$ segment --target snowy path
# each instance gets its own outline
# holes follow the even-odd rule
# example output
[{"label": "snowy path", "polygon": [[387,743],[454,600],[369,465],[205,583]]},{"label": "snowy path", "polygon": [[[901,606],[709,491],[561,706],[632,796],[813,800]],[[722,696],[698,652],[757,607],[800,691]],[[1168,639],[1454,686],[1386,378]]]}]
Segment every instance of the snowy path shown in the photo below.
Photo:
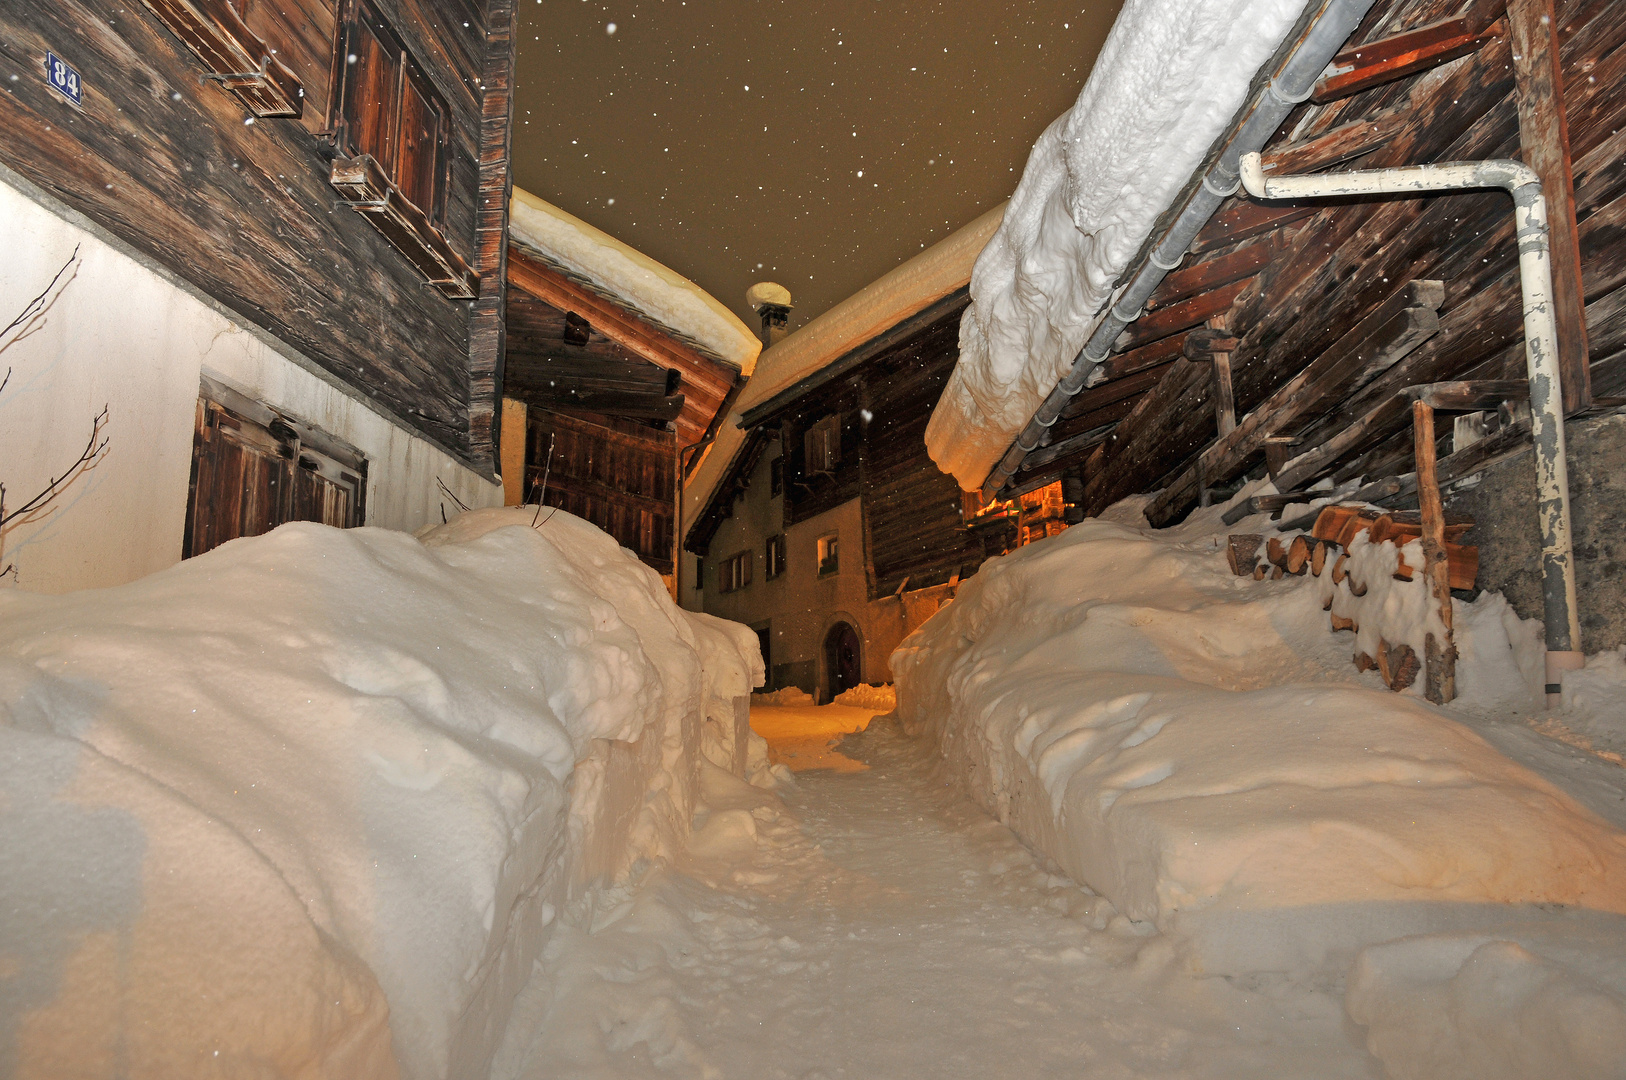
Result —
[{"label": "snowy path", "polygon": [[[1355,1027],[1345,1019],[1340,986],[1241,985],[1185,974],[1166,943],[1115,915],[1105,901],[1044,870],[1008,830],[947,788],[914,746],[883,721],[842,745],[868,769],[835,770],[822,758],[784,803],[747,787],[711,782],[712,821],[697,836],[697,856],[678,870],[656,869],[637,885],[596,896],[563,916],[539,975],[522,999],[494,1077],[875,1077],[1380,1076]],[[758,729],[774,728],[780,754],[805,752],[807,739],[795,742],[795,710],[759,710]]]}]

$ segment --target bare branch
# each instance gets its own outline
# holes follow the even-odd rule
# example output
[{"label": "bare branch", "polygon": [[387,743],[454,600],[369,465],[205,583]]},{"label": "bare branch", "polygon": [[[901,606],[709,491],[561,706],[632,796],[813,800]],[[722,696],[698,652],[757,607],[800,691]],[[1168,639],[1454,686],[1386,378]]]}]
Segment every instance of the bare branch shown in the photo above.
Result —
[{"label": "bare branch", "polygon": [[18,315],[0,331],[0,339],[19,326],[24,324],[42,312],[46,306],[46,301],[63,277],[77,260],[80,248],[77,244],[71,256],[56,273],[44,290],[29,301]]},{"label": "bare branch", "polygon": [[93,420],[92,430],[84,450],[78,458],[61,476],[52,478],[48,484],[22,505],[12,510],[0,512],[0,531],[20,518],[25,520],[35,513],[41,510],[78,477],[92,468],[103,458],[109,444],[109,439],[104,433],[109,414],[109,407],[105,404],[103,409]]},{"label": "bare branch", "polygon": [[[469,512],[470,508],[445,484],[443,480],[437,477],[437,484],[444,495],[451,499],[461,512]],[[442,509],[443,517],[444,519],[444,509]]]}]

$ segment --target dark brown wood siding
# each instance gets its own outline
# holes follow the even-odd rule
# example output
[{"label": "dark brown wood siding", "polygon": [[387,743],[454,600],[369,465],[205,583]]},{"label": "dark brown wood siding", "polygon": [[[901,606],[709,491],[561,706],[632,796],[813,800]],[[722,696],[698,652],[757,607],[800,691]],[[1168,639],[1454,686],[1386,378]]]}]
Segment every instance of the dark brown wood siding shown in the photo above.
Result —
[{"label": "dark brown wood siding", "polygon": [[673,525],[675,510],[676,445],[674,432],[605,417],[595,421],[582,416],[534,409],[529,412],[526,462],[527,502],[534,502],[540,494],[543,506],[560,508],[596,525],[661,574],[673,573]]},{"label": "dark brown wood siding", "polygon": [[[106,0],[56,0],[0,6],[0,59],[17,77],[0,97],[0,162],[170,269],[249,321],[292,345],[411,427],[471,461],[484,460],[490,447],[469,445],[470,376],[470,305],[438,294],[361,214],[336,208],[326,147],[311,125],[325,126],[331,61],[332,6],[311,0],[286,5],[289,50],[281,55],[310,95],[304,118],[246,121],[247,112],[236,96],[198,79],[201,63],[144,4]],[[473,260],[480,181],[481,82],[487,73],[485,7],[470,0],[378,0],[377,4],[450,109],[449,174],[443,231],[453,250]],[[76,110],[52,92],[42,74],[47,50],[73,64],[84,80],[83,107]],[[264,27],[274,23],[265,0],[245,4],[247,21]],[[486,348],[501,347],[492,333]],[[500,262],[501,240],[491,248]]]}]

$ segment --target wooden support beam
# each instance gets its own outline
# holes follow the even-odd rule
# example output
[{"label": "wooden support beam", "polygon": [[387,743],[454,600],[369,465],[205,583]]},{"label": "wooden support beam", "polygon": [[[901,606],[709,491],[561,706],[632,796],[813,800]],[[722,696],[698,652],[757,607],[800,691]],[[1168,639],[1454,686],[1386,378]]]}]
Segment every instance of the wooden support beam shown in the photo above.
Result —
[{"label": "wooden support beam", "polygon": [[1129,351],[1109,355],[1102,363],[1100,369],[1106,382],[1148,369],[1161,366],[1183,355],[1188,335],[1182,333],[1162,339]]},{"label": "wooden support beam", "polygon": [[1251,277],[1268,264],[1283,246],[1271,238],[1182,268],[1169,274],[1147,300],[1146,310],[1150,312],[1243,278]]},{"label": "wooden support beam", "polygon": [[1476,50],[1488,41],[1507,33],[1506,22],[1494,19],[1497,5],[1483,0],[1468,14],[1389,36],[1380,40],[1346,48],[1337,55],[1329,66],[1330,73],[1317,82],[1311,100],[1322,105],[1432,68]]},{"label": "wooden support beam", "polygon": [[[1444,287],[1440,281],[1416,281],[1405,284],[1245,417],[1234,430],[1216,440],[1148,506],[1148,519],[1159,521],[1196,499],[1201,485],[1227,480],[1266,446],[1267,440],[1292,429],[1292,425],[1360,386],[1401,359],[1438,330],[1437,309],[1443,301]],[[1279,480],[1278,486],[1298,486],[1297,480]]]},{"label": "wooden support beam", "polygon": [[1590,405],[1590,376],[1579,244],[1567,119],[1564,105],[1557,18],[1553,0],[1508,0],[1507,19],[1512,39],[1517,92],[1521,157],[1540,177],[1547,206],[1560,373],[1565,414],[1572,414]]},{"label": "wooden support beam", "polygon": [[602,415],[636,419],[652,419],[673,422],[681,415],[685,405],[684,395],[670,396],[621,390],[580,390],[567,387],[537,388],[520,385],[511,381],[508,386],[508,394],[533,406],[548,409],[564,408],[581,410]]},{"label": "wooden support beam", "polygon": [[1528,382],[1523,380],[1441,381],[1409,388],[1404,393],[1416,403],[1424,404],[1432,410],[1459,413],[1496,409],[1505,402],[1527,400],[1529,392]]},{"label": "wooden support beam", "polygon": [[1455,699],[1455,650],[1449,564],[1446,551],[1444,510],[1437,477],[1434,411],[1425,401],[1417,400],[1412,406],[1417,485],[1422,532],[1421,539],[1425,563],[1423,569],[1445,630],[1445,641],[1437,641],[1433,633],[1427,634],[1425,640],[1425,697],[1438,705]]},{"label": "wooden support beam", "polygon": [[1264,169],[1282,174],[1319,171],[1360,157],[1385,144],[1409,124],[1424,122],[1412,109],[1398,109],[1370,119],[1365,118],[1342,125],[1313,138],[1286,145],[1263,158]]},{"label": "wooden support beam", "polygon": [[1200,232],[1191,249],[1195,255],[1278,229],[1288,224],[1315,214],[1321,207],[1314,205],[1266,204],[1244,199],[1236,201],[1229,207],[1218,212]]}]

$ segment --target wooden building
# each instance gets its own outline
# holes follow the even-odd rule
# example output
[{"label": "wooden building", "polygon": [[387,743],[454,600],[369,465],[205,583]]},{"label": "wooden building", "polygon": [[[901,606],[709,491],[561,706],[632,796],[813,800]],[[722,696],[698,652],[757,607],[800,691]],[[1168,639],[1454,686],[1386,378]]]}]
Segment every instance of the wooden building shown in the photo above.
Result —
[{"label": "wooden building", "polygon": [[505,416],[512,421],[504,474],[508,503],[562,508],[601,527],[675,585],[679,481],[753,369],[760,344],[743,323],[690,282],[563,211],[523,191],[515,191],[508,270]]},{"label": "wooden building", "polygon": [[54,473],[90,421],[84,402],[108,403],[106,458],[54,516],[51,549],[12,536],[24,585],[56,589],[126,580],[164,565],[187,553],[297,517],[407,527],[438,519],[442,485],[467,504],[493,503],[503,309],[514,10],[512,0],[295,0],[274,4],[251,0],[67,0],[6,5],[0,14],[7,93],[0,97],[0,220],[11,254],[0,288],[9,315],[42,296],[29,334],[0,341],[4,360],[30,388],[30,417],[5,419],[6,487],[15,493]]},{"label": "wooden building", "polygon": [[[1531,451],[1525,344],[1512,204],[1505,192],[1481,190],[1419,196],[1350,197],[1299,203],[1255,200],[1242,190],[1225,199],[1134,320],[1122,329],[1091,384],[1066,402],[1053,426],[1013,450],[984,484],[984,496],[1003,498],[1068,477],[1080,508],[1091,516],[1131,493],[1156,492],[1145,513],[1154,525],[1166,525],[1268,471],[1281,490],[1395,480],[1363,494],[1397,506],[1415,498],[1411,401],[1451,399],[1469,419],[1439,425],[1439,475],[1448,487]],[[1265,177],[1503,157],[1523,160],[1540,174],[1549,211],[1560,364],[1572,451],[1589,438],[1593,418],[1626,402],[1626,247],[1626,22],[1606,0],[1376,0],[1305,102],[1294,107],[1263,148]],[[1623,602],[1612,536],[1576,539],[1583,598],[1603,588],[1617,612]],[[1485,560],[1479,585],[1500,588],[1539,548],[1532,484],[1514,552]],[[1233,137],[1258,101],[1268,70],[1225,139]],[[1159,236],[1156,230],[1122,283],[1143,269]],[[1198,191],[1200,169],[1158,228]],[[1619,508],[1582,508],[1601,523],[1619,520]],[[1620,617],[1611,640],[1590,636],[1588,648],[1621,643]],[[1541,616],[1539,595],[1518,604],[1525,616]]]},{"label": "wooden building", "polygon": [[688,532],[686,545],[702,566],[696,583],[705,611],[748,624],[758,631],[772,690],[795,685],[825,701],[860,682],[890,682],[888,658],[898,642],[951,598],[959,581],[975,572],[984,560],[1016,545],[1018,509],[999,506],[972,520],[955,482],[932,467],[923,443],[925,425],[958,356],[958,329],[969,291],[962,285],[812,370],[740,414],[744,444],[719,479]]}]

